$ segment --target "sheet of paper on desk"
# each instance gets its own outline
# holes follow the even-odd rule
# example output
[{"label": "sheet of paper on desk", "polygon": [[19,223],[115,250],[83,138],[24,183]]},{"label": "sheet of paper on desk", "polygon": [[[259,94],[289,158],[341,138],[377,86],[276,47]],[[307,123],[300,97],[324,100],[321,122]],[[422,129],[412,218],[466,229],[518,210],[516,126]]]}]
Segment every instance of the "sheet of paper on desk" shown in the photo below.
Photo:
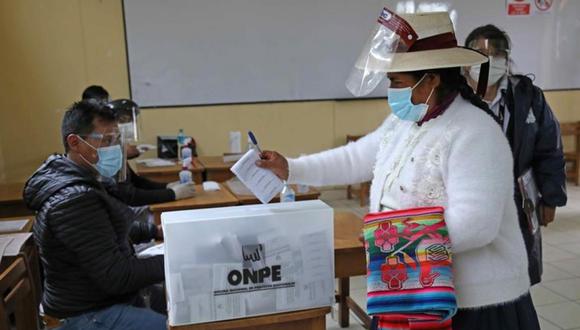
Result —
[{"label": "sheet of paper on desk", "polygon": [[251,190],[254,194],[262,203],[266,204],[282,190],[283,186],[283,182],[271,171],[257,167],[255,164],[259,159],[259,153],[254,149],[247,152],[237,163],[232,166],[231,170],[247,188]]},{"label": "sheet of paper on desk", "polygon": [[163,255],[164,253],[164,244],[158,244],[153,246],[152,246],[138,253],[138,257],[141,258],[145,258],[152,257],[158,255]]},{"label": "sheet of paper on desk", "polygon": [[28,222],[30,220],[26,219],[21,219],[23,220],[14,220],[0,221],[0,233],[15,232],[22,231]]},{"label": "sheet of paper on desk", "polygon": [[6,249],[12,240],[12,238],[8,237],[0,237],[0,261],[4,255]]},{"label": "sheet of paper on desk", "polygon": [[33,233],[15,233],[13,234],[4,234],[0,235],[0,239],[3,238],[11,238],[10,242],[4,251],[3,256],[15,256],[19,254],[24,244]]}]

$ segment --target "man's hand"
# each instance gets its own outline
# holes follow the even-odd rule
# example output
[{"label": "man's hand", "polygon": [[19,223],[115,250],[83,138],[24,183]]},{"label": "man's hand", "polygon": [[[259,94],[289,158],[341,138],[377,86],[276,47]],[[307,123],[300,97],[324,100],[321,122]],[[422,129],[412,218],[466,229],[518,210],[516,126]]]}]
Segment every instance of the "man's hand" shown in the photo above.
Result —
[{"label": "man's hand", "polygon": [[161,225],[157,225],[157,230],[155,240],[162,240],[164,239],[163,230]]},{"label": "man's hand", "polygon": [[542,216],[541,219],[541,224],[542,226],[546,226],[554,221],[555,217],[555,213],[556,211],[555,207],[548,206],[544,204],[543,203],[540,207],[540,211]]}]

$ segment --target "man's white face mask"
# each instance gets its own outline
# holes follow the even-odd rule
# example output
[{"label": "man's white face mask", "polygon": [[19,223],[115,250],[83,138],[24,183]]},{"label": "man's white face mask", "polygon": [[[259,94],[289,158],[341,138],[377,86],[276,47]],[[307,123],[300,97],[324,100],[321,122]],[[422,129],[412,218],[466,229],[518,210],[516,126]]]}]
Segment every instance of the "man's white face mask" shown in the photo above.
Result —
[{"label": "man's white face mask", "polygon": [[[497,83],[503,76],[507,74],[507,68],[508,70],[507,62],[506,58],[502,57],[490,57],[490,69],[488,79],[488,87],[493,85]],[[469,75],[474,81],[478,81],[480,72],[480,66],[473,66],[470,68]]]}]

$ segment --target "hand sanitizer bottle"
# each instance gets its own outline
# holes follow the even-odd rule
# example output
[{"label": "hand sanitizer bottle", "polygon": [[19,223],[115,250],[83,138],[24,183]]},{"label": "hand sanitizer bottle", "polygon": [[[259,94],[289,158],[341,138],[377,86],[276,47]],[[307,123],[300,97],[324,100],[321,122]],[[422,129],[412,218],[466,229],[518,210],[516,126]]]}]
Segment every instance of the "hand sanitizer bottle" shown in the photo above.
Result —
[{"label": "hand sanitizer bottle", "polygon": [[192,173],[189,169],[189,165],[191,161],[191,158],[186,158],[185,160],[184,158],[182,165],[182,169],[179,173],[179,177],[180,183],[184,184],[185,183],[191,183],[192,181]]},{"label": "hand sanitizer bottle", "polygon": [[284,181],[284,186],[280,194],[280,201],[281,203],[290,202],[294,202],[295,200],[295,193],[294,191],[286,181]]}]

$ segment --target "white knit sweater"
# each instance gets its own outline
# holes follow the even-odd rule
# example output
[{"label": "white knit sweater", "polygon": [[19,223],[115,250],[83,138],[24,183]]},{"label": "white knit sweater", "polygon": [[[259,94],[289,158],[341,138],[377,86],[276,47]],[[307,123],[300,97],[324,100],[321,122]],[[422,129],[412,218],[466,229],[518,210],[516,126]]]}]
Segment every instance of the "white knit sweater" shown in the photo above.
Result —
[{"label": "white knit sweater", "polygon": [[458,96],[442,115],[419,126],[415,122],[402,121],[392,115],[374,132],[348,145],[316,154],[289,160],[290,182],[317,186],[340,184],[351,184],[372,180],[370,203],[370,213],[386,209],[396,209],[429,206],[443,206],[454,255],[453,272],[459,308],[471,308],[498,304],[514,300],[529,291],[529,282],[524,242],[519,228],[513,194],[513,162],[508,143],[499,127],[489,116]]}]

